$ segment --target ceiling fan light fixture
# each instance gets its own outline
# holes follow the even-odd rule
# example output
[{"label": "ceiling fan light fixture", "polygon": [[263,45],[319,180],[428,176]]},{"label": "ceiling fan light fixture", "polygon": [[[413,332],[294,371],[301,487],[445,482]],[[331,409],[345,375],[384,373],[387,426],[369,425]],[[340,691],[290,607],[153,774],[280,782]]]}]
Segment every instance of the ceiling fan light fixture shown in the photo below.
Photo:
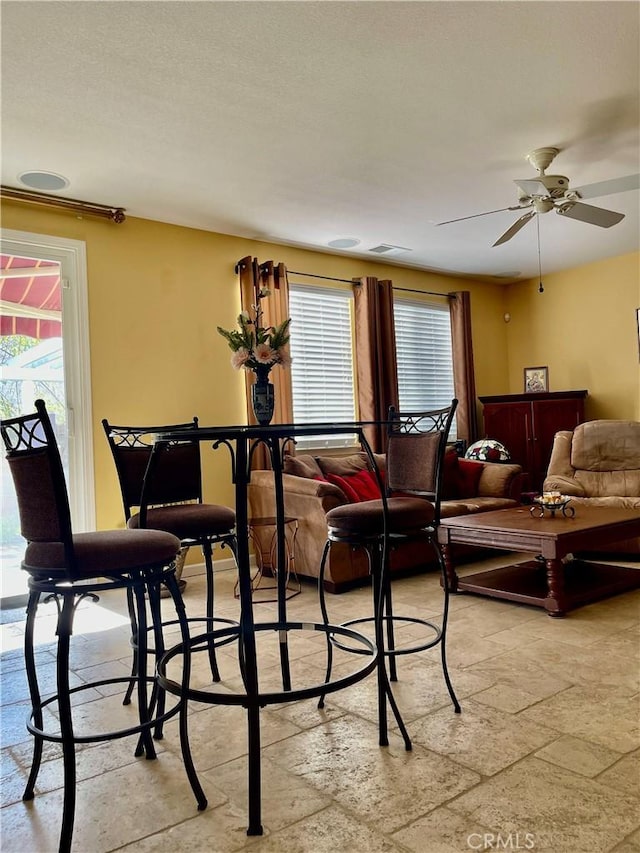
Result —
[{"label": "ceiling fan light fixture", "polygon": [[533,205],[536,213],[540,214],[548,212],[554,208],[554,202],[550,199],[543,199],[537,198],[533,200]]}]

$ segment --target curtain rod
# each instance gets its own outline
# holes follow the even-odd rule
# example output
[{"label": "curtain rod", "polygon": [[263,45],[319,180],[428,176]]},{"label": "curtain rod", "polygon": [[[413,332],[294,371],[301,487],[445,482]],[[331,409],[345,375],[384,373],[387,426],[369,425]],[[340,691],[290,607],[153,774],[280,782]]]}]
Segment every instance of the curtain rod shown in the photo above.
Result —
[{"label": "curtain rod", "polygon": [[118,224],[125,221],[125,208],[94,203],[15,188],[2,185],[0,191],[4,197],[29,203],[55,207],[83,214],[106,218]]},{"label": "curtain rod", "polygon": [[306,273],[297,271],[288,270],[288,274],[297,275],[308,277],[312,277],[320,279],[328,280],[345,283],[354,284],[352,279],[347,280],[345,279],[328,276],[313,274]]},{"label": "curtain rod", "polygon": [[[348,280],[334,277],[307,273],[290,270],[288,272],[292,275],[299,275],[307,277],[314,277],[320,279],[328,280],[345,283],[354,284],[352,279]],[[456,298],[454,293],[445,293],[420,290],[393,286],[393,289],[396,290],[421,294],[439,296],[449,298]],[[359,282],[355,282],[356,286],[359,286]]]},{"label": "curtain rod", "polygon": [[453,292],[448,292],[448,293],[428,291],[421,290],[402,287],[397,287],[393,286],[393,290],[395,290],[413,293],[437,296],[454,299],[456,298],[456,294]]}]

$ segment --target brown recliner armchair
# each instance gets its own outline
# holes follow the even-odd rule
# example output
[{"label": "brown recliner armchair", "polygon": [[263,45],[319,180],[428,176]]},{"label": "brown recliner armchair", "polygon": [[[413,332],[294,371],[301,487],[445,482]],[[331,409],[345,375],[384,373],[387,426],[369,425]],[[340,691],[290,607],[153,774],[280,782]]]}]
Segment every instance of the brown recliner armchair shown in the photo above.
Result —
[{"label": "brown recliner armchair", "polygon": [[[635,508],[640,512],[640,422],[623,420],[592,420],[579,425],[572,431],[559,431],[555,436],[549,465],[543,488],[547,491],[556,490],[570,496],[574,505],[584,504],[591,506]],[[612,544],[607,550],[639,557],[640,553],[640,539],[635,538]]]}]

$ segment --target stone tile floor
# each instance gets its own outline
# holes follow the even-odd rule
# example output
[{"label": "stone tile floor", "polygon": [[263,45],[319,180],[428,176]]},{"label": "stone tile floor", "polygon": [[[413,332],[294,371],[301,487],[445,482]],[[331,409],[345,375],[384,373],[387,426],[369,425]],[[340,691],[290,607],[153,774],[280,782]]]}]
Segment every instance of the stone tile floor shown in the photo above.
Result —
[{"label": "stone tile floor", "polygon": [[[394,728],[387,748],[378,747],[375,676],[328,697],[323,711],[311,700],[268,707],[261,712],[263,837],[247,838],[246,714],[241,708],[191,703],[190,736],[195,762],[210,805],[199,814],[182,765],[176,720],[169,721],[155,763],[134,758],[132,738],[79,748],[76,823],[73,849],[79,853],[182,851],[281,853],[407,853],[461,853],[472,850],[530,850],[562,853],[640,853],[640,590],[578,609],[562,620],[551,619],[540,609],[466,595],[452,598],[448,649],[451,676],[463,710],[455,716],[442,677],[438,649],[401,658],[395,693],[415,747],[408,753]],[[1,667],[2,777],[1,846],[4,853],[46,853],[57,849],[61,812],[62,763],[58,746],[47,744],[34,801],[23,804],[21,797],[31,758],[31,743],[24,725],[29,700],[22,660],[23,613],[3,611]],[[72,648],[73,683],[129,673],[130,657],[128,622],[122,594],[113,594],[79,608]],[[135,706],[121,707],[121,690],[108,687],[76,693],[77,726],[112,728],[114,720],[135,717]],[[436,575],[393,581],[395,612],[437,616],[441,597]],[[293,685],[322,682],[325,656],[322,635],[311,632],[291,633]],[[45,605],[37,621],[38,658],[45,691],[55,685],[54,605]],[[328,598],[332,622],[339,622],[371,611],[369,588]],[[278,655],[274,635],[259,633],[261,687],[278,689]],[[216,575],[217,615],[233,618],[238,614],[233,571]],[[302,593],[288,602],[291,619],[320,621],[316,590],[305,584]],[[218,651],[225,691],[240,685],[233,645]],[[200,575],[189,579],[184,596],[190,616],[202,614],[204,581]],[[204,685],[210,680],[204,654],[194,656],[194,680]],[[339,652],[335,667],[345,671],[361,664],[363,658]],[[408,623],[398,630],[398,644],[410,644],[419,629]],[[275,619],[275,604],[255,604],[256,619]],[[505,563],[509,555],[463,568],[462,573]]]}]

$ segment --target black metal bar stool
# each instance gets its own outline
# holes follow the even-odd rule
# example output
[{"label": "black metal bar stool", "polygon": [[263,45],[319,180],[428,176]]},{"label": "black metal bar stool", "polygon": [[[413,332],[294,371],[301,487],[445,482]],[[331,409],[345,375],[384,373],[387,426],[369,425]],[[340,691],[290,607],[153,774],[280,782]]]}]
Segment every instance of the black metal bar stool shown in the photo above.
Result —
[{"label": "black metal bar stool", "polygon": [[[198,430],[198,420],[196,416],[189,422],[171,425],[139,426],[113,425],[106,418],[101,421],[113,456],[121,490],[126,523],[129,528],[148,528],[170,532],[179,538],[183,549],[200,545],[204,557],[206,580],[206,618],[189,617],[189,623],[204,622],[206,630],[213,630],[215,623],[236,624],[231,620],[214,616],[214,586],[213,545],[218,544],[228,547],[236,560],[237,548],[234,511],[226,506],[203,502],[200,448],[198,442],[187,440]],[[163,453],[151,458],[155,435],[166,431],[177,431],[185,434],[185,440],[172,442],[163,447]],[[208,651],[212,680],[219,681],[220,677],[215,651],[215,644],[212,639]],[[225,639],[216,644],[222,645],[231,640]],[[129,692],[125,697],[125,704],[130,698]]]},{"label": "black metal bar stool", "polygon": [[[437,539],[437,528],[439,523],[443,462],[446,444],[457,403],[455,398],[449,407],[420,413],[399,413],[392,407],[389,412],[387,462],[385,476],[385,487],[381,499],[342,505],[327,512],[328,536],[321,563],[319,578],[320,604],[324,622],[329,623],[323,582],[326,560],[332,543],[341,543],[366,550],[369,563],[375,606],[381,607],[382,618],[376,621],[370,616],[341,623],[346,628],[370,621],[375,622],[377,646],[384,650],[378,670],[378,697],[380,720],[381,745],[386,745],[386,698],[390,701],[394,714],[398,716],[388,682],[385,659],[389,661],[389,675],[391,682],[397,680],[396,657],[440,646],[444,679],[456,713],[461,710],[449,677],[446,656],[446,635],[449,605],[449,590],[446,569]],[[444,596],[441,622],[394,614],[388,565],[390,548],[397,542],[406,538],[425,542],[425,548],[434,547],[441,571]],[[419,624],[429,630],[427,638],[410,646],[396,647],[393,625],[399,621]],[[329,636],[329,643],[347,651],[360,652],[351,648],[338,638]],[[332,655],[330,647],[328,652],[327,681],[331,675]],[[405,742],[410,749],[410,742],[405,734]],[[318,705],[325,703],[322,696]]]},{"label": "black metal bar stool", "polygon": [[[181,698],[170,710],[164,710],[163,692],[154,674],[147,673],[147,595],[158,660],[164,651],[160,621],[160,586],[167,588],[174,603],[184,645],[182,683],[189,684],[190,666],[186,613],[175,575],[175,563],[181,541],[171,534],[155,530],[118,530],[73,534],[65,479],[55,434],[43,400],[37,400],[35,413],[1,421],[0,428],[17,496],[22,535],[28,541],[21,568],[30,575],[25,637],[25,662],[32,709],[26,727],[34,738],[32,765],[22,799],[33,799],[45,740],[62,744],[64,775],[63,811],[59,850],[64,853],[71,849],[75,812],[76,786],[75,748],[77,743],[94,743],[139,734],[136,756],[157,757],[151,731],[158,737],[162,722],[177,713],[186,702]],[[78,604],[86,598],[97,602],[99,593],[123,588],[133,604],[135,643],[139,651],[131,677],[105,679],[71,688],[69,678],[69,656],[74,617]],[[111,683],[125,683],[137,693],[137,721],[117,730],[85,735],[75,734],[72,696],[81,691]],[[57,680],[56,694],[43,699],[40,691],[34,646],[34,630],[38,604],[54,600],[58,611],[56,664]],[[59,717],[59,731],[44,731],[43,709],[57,706]],[[185,725],[181,731],[183,754],[190,777],[194,772]]]}]

